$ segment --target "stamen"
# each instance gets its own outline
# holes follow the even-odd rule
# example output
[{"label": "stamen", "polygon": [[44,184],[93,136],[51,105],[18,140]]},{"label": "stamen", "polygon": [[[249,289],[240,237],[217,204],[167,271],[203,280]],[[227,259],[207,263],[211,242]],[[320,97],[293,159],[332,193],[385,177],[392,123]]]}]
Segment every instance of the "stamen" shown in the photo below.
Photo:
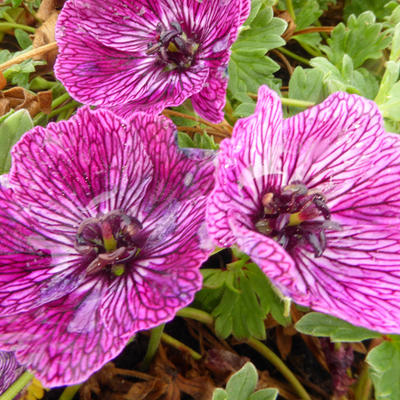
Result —
[{"label": "stamen", "polygon": [[255,222],[255,226],[258,231],[263,234],[273,238],[283,247],[289,251],[298,245],[307,245],[311,247],[314,252],[315,257],[320,257],[326,249],[327,243],[325,229],[340,229],[340,225],[330,221],[331,215],[324,196],[315,190],[308,190],[307,186],[300,182],[297,182],[292,184],[285,186],[280,193],[267,192],[262,198],[262,214],[260,219]]},{"label": "stamen", "polygon": [[164,71],[169,71],[177,69],[189,69],[195,61],[195,55],[200,45],[196,43],[183,32],[181,25],[176,21],[171,23],[169,30],[162,26],[157,26],[155,38],[156,43],[150,42],[146,51],[146,55],[156,55],[156,57],[161,63],[165,64]]},{"label": "stamen", "polygon": [[138,256],[145,241],[145,237],[142,231],[142,225],[136,218],[128,216],[119,210],[115,210],[105,215],[95,218],[90,218],[84,221],[78,229],[75,244],[75,248],[81,254],[93,258],[86,270],[87,275],[103,271],[107,271],[116,276],[121,276],[134,258]]}]

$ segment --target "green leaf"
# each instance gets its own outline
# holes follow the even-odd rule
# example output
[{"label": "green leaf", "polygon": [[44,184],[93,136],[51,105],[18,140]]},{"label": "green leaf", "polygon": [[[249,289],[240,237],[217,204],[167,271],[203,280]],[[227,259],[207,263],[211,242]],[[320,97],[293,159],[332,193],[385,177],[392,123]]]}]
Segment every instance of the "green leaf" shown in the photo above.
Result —
[{"label": "green leaf", "polygon": [[291,36],[293,37],[290,39],[294,39],[300,43],[300,45],[304,47],[309,49],[310,53],[311,54],[315,56],[321,56],[322,54],[319,48],[321,43],[322,39],[321,35],[318,33],[309,33],[305,34]]},{"label": "green leaf", "polygon": [[[256,103],[254,102],[246,102],[241,104],[235,109],[234,114],[235,116],[240,117],[246,117],[254,113],[256,105]],[[250,97],[249,100],[251,100]]]},{"label": "green leaf", "polygon": [[18,28],[14,30],[14,34],[17,41],[19,45],[22,49],[25,49],[32,45],[32,41],[28,33],[21,29]]},{"label": "green leaf", "polygon": [[232,51],[228,69],[229,77],[228,91],[230,95],[241,103],[246,102],[251,104],[251,100],[246,93],[257,93],[259,86],[266,83],[274,88],[279,88],[279,82],[272,74],[279,69],[279,65],[274,61],[265,55],[271,49],[282,46],[286,42],[280,37],[286,28],[286,22],[278,18],[274,18],[272,7],[268,7],[263,4],[260,6],[259,2],[256,2],[256,6],[257,14],[251,16],[250,25],[246,25],[233,45],[231,51]]},{"label": "green leaf", "polygon": [[269,311],[281,325],[287,325],[290,320],[283,316],[284,304],[274,291],[268,279],[256,264],[247,262],[249,257],[245,256],[241,260],[227,265],[227,270],[213,269],[206,269],[202,270],[204,280],[203,289],[196,294],[195,305],[213,315],[215,319],[215,331],[219,337],[225,338],[232,334],[239,339],[247,338],[252,336],[263,340],[266,335],[264,321]]},{"label": "green leaf", "polygon": [[316,103],[320,103],[323,99],[327,97],[326,89],[324,91],[323,78],[323,71],[316,69],[304,69],[298,65],[294,71],[289,82],[289,98],[311,101]]},{"label": "green leaf", "polygon": [[400,80],[392,86],[387,95],[386,101],[378,106],[383,116],[392,120],[393,121],[400,122],[400,115],[399,111],[400,107]]},{"label": "green leaf", "polygon": [[217,289],[223,286],[226,280],[226,276],[230,274],[223,273],[226,272],[219,269],[201,269],[201,272],[203,276],[203,287],[206,288]]},{"label": "green leaf", "polygon": [[216,150],[220,147],[216,144],[213,137],[209,135],[205,132],[201,134],[196,132],[193,137],[193,139],[187,134],[183,132],[178,132],[178,143],[179,147],[184,148],[196,148]]},{"label": "green leaf", "polygon": [[228,400],[228,396],[225,390],[220,388],[218,388],[214,390],[212,400]]},{"label": "green leaf", "polygon": [[361,95],[368,98],[373,99],[376,95],[378,91],[378,83],[376,78],[369,72],[362,68],[354,70],[351,57],[345,54],[340,64],[339,68],[334,65],[328,60],[322,57],[311,58],[310,65],[323,73],[322,79],[325,87],[329,93],[333,93],[337,91],[344,91]]},{"label": "green leaf", "polygon": [[389,400],[400,399],[400,340],[394,340],[392,341],[388,341],[381,344],[370,351],[366,359],[366,360],[370,366],[370,374],[375,390],[375,400]]},{"label": "green leaf", "polygon": [[11,158],[10,151],[14,144],[19,140],[23,133],[33,128],[33,122],[28,111],[23,109],[6,116],[0,123],[0,175],[8,172],[11,166]]},{"label": "green leaf", "polygon": [[354,14],[358,15],[366,11],[370,11],[374,13],[378,19],[382,19],[385,16],[390,15],[391,11],[390,3],[391,4],[395,3],[395,1],[391,0],[346,0],[344,10],[344,16],[346,20],[350,15],[350,14]]},{"label": "green leaf", "polygon": [[18,7],[22,4],[22,0],[11,0],[12,7]]},{"label": "green leaf", "polygon": [[315,312],[311,312],[302,317],[295,325],[296,330],[302,333],[309,335],[326,337],[330,337],[332,342],[356,342],[368,339],[381,337],[381,334],[369,330],[365,328],[354,326],[347,322],[325,314]]},{"label": "green leaf", "polygon": [[[29,59],[17,64],[12,66],[3,72],[3,74],[7,81],[14,85],[20,86],[25,88],[29,88],[29,79],[30,73],[35,72],[35,66],[47,64],[45,61],[38,61]],[[0,63],[3,63],[9,60],[30,50],[31,45],[22,51],[14,53],[11,53],[7,50],[0,50]]]},{"label": "green leaf", "polygon": [[212,400],[275,400],[278,394],[278,389],[264,389],[254,392],[258,381],[258,374],[257,370],[251,362],[247,362],[240,370],[231,376],[226,386],[226,390],[219,388],[215,389]]},{"label": "green leaf", "polygon": [[326,39],[329,46],[321,46],[321,49],[327,54],[328,58],[336,67],[340,67],[345,53],[351,58],[355,69],[362,65],[367,59],[376,59],[382,57],[382,50],[387,47],[391,39],[382,33],[382,23],[376,23],[375,16],[372,12],[368,11],[355,18],[354,14],[350,16],[347,23],[347,27],[342,23],[338,24],[332,32],[330,39]]},{"label": "green leaf", "polygon": [[274,400],[276,399],[278,395],[278,391],[277,389],[269,388],[267,389],[262,389],[252,394],[248,399],[249,400]]},{"label": "green leaf", "polygon": [[318,18],[322,15],[323,11],[319,4],[317,0],[294,0],[293,5],[296,18],[296,30],[300,30],[308,27],[318,20]]},{"label": "green leaf", "polygon": [[226,386],[226,391],[228,395],[228,400],[246,400],[254,391],[256,387],[258,380],[258,374],[256,369],[251,362],[247,362],[239,371],[232,375],[228,382]]}]

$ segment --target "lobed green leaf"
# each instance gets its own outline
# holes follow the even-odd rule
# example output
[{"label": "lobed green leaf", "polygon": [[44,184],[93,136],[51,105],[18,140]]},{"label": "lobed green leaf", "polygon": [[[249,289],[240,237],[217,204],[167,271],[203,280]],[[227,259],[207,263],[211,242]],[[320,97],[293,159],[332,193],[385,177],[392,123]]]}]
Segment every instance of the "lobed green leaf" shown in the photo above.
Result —
[{"label": "lobed green leaf", "polygon": [[371,331],[365,328],[354,326],[347,322],[326,314],[311,312],[301,318],[295,325],[296,330],[304,334],[316,336],[329,337],[332,342],[356,342],[368,339],[381,337],[381,334],[376,332]]}]

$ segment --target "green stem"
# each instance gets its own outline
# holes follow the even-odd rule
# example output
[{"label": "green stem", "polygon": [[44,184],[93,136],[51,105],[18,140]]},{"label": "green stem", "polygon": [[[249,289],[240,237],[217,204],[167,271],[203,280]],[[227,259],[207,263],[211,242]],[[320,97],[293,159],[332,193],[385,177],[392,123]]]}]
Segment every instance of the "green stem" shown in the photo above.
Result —
[{"label": "green stem", "polygon": [[8,22],[0,22],[0,30],[1,28],[8,29],[14,29],[19,28],[26,31],[31,33],[35,33],[36,29],[32,27],[29,26],[16,23]]},{"label": "green stem", "polygon": [[297,107],[306,108],[310,107],[315,105],[315,103],[313,102],[302,100],[281,97],[281,101],[282,105]]},{"label": "green stem", "polygon": [[49,115],[49,118],[51,118],[65,111],[75,107],[80,104],[78,102],[72,101],[67,104],[52,111],[51,112]]},{"label": "green stem", "polygon": [[152,360],[154,357],[158,349],[161,338],[165,325],[166,324],[161,324],[151,330],[150,338],[145,356],[140,364],[140,369],[143,370],[148,370]]},{"label": "green stem", "polygon": [[280,48],[275,49],[286,55],[304,64],[309,66],[310,64],[309,60],[306,59],[306,58],[299,56],[298,55],[283,47],[278,47]]},{"label": "green stem", "polygon": [[212,325],[214,322],[214,318],[209,314],[201,310],[189,307],[185,307],[177,312],[176,315],[183,318],[188,318],[193,319],[208,325]]},{"label": "green stem", "polygon": [[65,389],[59,398],[59,400],[72,400],[77,392],[78,392],[81,386],[81,384],[77,384],[77,385],[70,386],[65,388]]},{"label": "green stem", "polygon": [[287,10],[289,13],[293,21],[295,21],[295,14],[292,0],[286,0],[286,6]]},{"label": "green stem", "polygon": [[370,395],[372,387],[372,383],[369,376],[369,368],[368,363],[364,361],[362,369],[356,386],[354,392],[354,396],[355,400],[368,400],[370,397]]},{"label": "green stem", "polygon": [[70,97],[69,93],[64,93],[64,94],[58,97],[54,100],[53,101],[51,105],[51,108],[54,109],[64,102],[70,98]]},{"label": "green stem", "polygon": [[162,341],[167,344],[181,351],[183,351],[189,353],[193,359],[198,360],[202,358],[201,354],[198,353],[183,343],[179,341],[171,336],[165,333],[162,333],[161,338]]},{"label": "green stem", "polygon": [[13,400],[24,388],[32,379],[34,376],[26,370],[0,397],[0,400]]},{"label": "green stem", "polygon": [[[70,115],[75,107],[80,105],[81,104],[73,100],[67,104],[63,106],[53,110],[47,117],[51,118],[58,115],[63,114],[64,117],[60,119],[65,119],[69,118]],[[43,112],[39,112],[33,119],[34,125],[37,125],[40,121],[45,115]],[[65,95],[63,95],[56,99],[52,104],[52,108],[56,107],[58,102],[60,104],[67,99],[64,98],[63,101],[58,101],[58,100]],[[67,98],[70,96],[66,96]]]},{"label": "green stem", "polygon": [[51,89],[59,83],[56,82],[48,81],[45,79],[39,76],[36,76],[30,83],[30,90],[37,91],[39,91]]},{"label": "green stem", "polygon": [[[251,337],[246,343],[266,358],[271,364],[275,366],[294,388],[299,396],[300,400],[311,400],[311,398],[307,392],[295,376],[279,357],[261,342]],[[214,323],[214,318],[209,314],[201,310],[195,309],[190,307],[186,307],[178,311],[176,315],[180,317],[195,319],[200,322],[210,325]]]},{"label": "green stem", "polygon": [[3,17],[7,22],[15,24],[16,22],[7,12],[3,12]]},{"label": "green stem", "polygon": [[315,51],[312,47],[305,43],[301,41],[297,41],[304,50],[308,52],[308,53],[314,57],[318,57],[321,56],[321,53],[316,50]]},{"label": "green stem", "polygon": [[[280,98],[282,105],[289,106],[305,108],[307,108],[315,105],[315,103],[309,101],[282,97]],[[248,95],[255,100],[257,100],[259,95],[252,93],[249,92]]]},{"label": "green stem", "polygon": [[234,115],[234,111],[231,104],[227,98],[224,110],[225,112],[225,116],[228,120],[231,125],[234,125],[237,119]]},{"label": "green stem", "polygon": [[279,372],[283,375],[296,391],[302,400],[311,400],[311,398],[307,392],[295,376],[279,357],[273,352],[265,345],[261,342],[254,338],[250,338],[246,343],[251,347],[262,355],[272,364],[276,367]]}]

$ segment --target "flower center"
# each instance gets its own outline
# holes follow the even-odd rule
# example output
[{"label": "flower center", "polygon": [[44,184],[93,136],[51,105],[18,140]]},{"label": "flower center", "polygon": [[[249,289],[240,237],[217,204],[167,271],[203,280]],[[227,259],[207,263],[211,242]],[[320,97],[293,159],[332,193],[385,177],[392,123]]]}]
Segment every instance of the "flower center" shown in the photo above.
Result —
[{"label": "flower center", "polygon": [[85,271],[89,274],[104,270],[109,270],[116,276],[122,275],[125,271],[126,264],[138,255],[144,243],[144,238],[142,234],[142,224],[135,218],[129,216],[118,210],[116,210],[97,218],[89,218],[82,222],[77,231],[75,242],[75,249],[81,254],[93,258]]},{"label": "flower center", "polygon": [[157,59],[165,65],[165,70],[168,71],[176,69],[183,70],[190,68],[194,61],[197,50],[199,45],[189,38],[187,36],[178,22],[172,22],[170,29],[166,29],[160,24],[157,25],[156,43],[150,42],[148,44],[148,48],[146,52],[147,55],[157,54]]},{"label": "flower center", "polygon": [[326,248],[326,229],[341,229],[337,223],[330,221],[330,212],[326,204],[326,200],[321,193],[310,190],[302,183],[294,183],[283,188],[283,190],[278,194],[270,192],[264,195],[262,200],[263,208],[263,214],[260,219],[256,222],[256,227],[258,231],[274,239],[289,251],[299,244],[308,245],[312,248],[316,257],[321,256]]}]

